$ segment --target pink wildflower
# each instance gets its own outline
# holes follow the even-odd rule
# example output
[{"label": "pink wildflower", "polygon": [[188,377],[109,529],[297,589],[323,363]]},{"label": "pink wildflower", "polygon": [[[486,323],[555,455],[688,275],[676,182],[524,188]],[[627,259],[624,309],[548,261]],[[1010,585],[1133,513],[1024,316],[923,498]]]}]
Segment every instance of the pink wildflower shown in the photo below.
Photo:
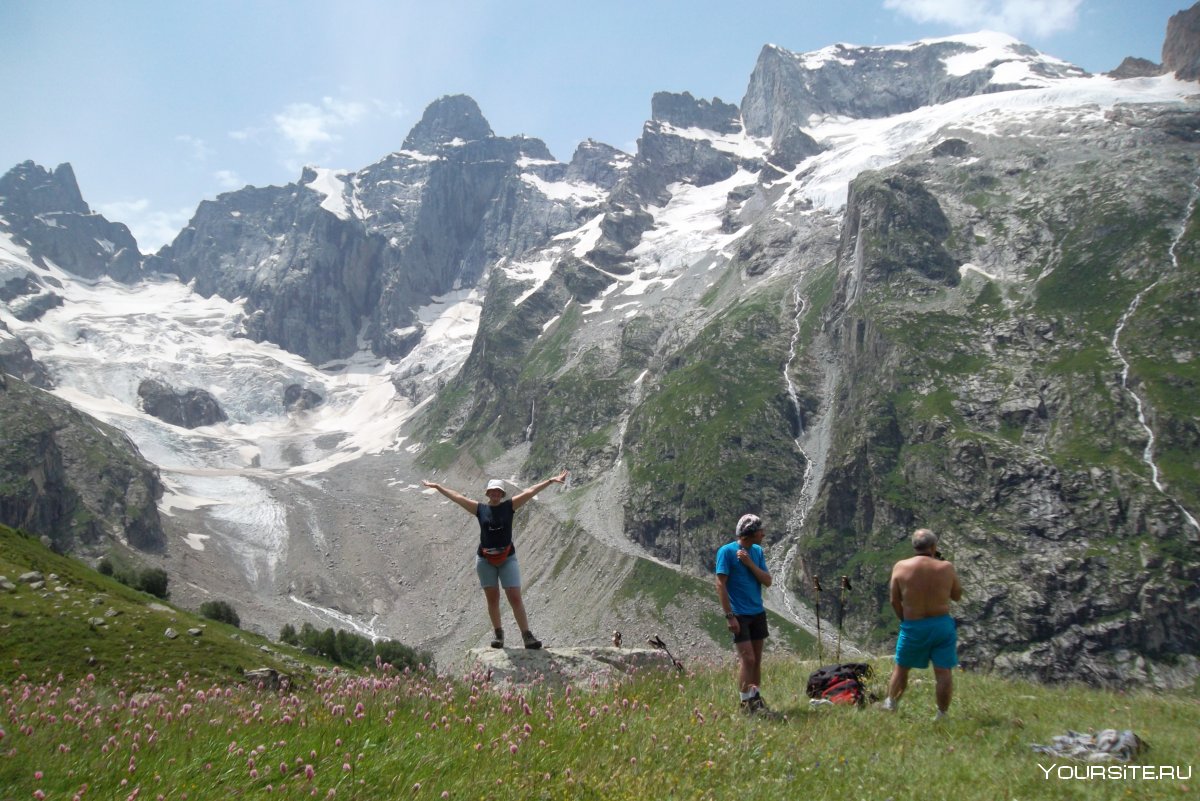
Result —
[{"label": "pink wildflower", "polygon": [[306,778],[310,780],[314,778],[315,772],[314,766],[310,764],[306,764],[304,770]]}]

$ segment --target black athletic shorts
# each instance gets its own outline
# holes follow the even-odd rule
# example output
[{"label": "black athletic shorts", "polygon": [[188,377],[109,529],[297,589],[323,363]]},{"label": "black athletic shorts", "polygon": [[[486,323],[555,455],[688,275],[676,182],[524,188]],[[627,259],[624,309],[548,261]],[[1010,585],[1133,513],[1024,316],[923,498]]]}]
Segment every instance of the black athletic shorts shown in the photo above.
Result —
[{"label": "black athletic shorts", "polygon": [[769,637],[766,611],[759,614],[746,616],[738,615],[739,631],[733,638],[734,643],[760,640],[764,640]]}]

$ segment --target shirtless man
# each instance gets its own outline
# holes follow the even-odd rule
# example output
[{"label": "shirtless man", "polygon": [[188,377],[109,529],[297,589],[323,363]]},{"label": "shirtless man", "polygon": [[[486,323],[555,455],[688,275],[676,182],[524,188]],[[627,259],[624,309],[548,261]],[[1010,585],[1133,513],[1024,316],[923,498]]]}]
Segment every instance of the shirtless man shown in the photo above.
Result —
[{"label": "shirtless man", "polygon": [[937,550],[938,537],[929,529],[917,529],[912,536],[912,545],[916,555],[898,562],[893,569],[890,582],[890,602],[901,623],[895,654],[895,666],[890,679],[884,709],[895,710],[907,686],[908,673],[911,668],[924,669],[932,660],[936,684],[937,720],[945,717],[952,698],[952,669],[958,665],[956,623],[949,613],[949,602],[961,600],[962,589],[952,563],[943,560]]}]

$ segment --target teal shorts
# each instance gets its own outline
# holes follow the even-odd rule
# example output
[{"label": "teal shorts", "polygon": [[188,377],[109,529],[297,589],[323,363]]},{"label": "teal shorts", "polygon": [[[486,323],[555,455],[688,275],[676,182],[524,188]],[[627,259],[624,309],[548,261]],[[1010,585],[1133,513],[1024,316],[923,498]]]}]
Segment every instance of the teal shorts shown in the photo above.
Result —
[{"label": "teal shorts", "polygon": [[956,622],[949,614],[940,616],[910,621],[902,621],[896,647],[895,662],[902,667],[923,669],[927,667],[931,659],[936,668],[949,669],[958,666]]}]

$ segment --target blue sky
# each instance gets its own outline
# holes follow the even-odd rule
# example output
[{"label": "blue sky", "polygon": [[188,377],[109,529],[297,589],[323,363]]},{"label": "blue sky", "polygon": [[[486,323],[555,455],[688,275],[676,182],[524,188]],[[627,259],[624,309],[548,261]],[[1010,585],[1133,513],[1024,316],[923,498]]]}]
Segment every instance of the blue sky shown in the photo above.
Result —
[{"label": "blue sky", "polygon": [[497,135],[525,134],[543,139],[557,158],[566,161],[579,141],[590,137],[632,151],[656,91],[675,91],[740,103],[759,52],[768,42],[801,53],[833,44],[883,45],[986,29],[1010,33],[1042,51],[1097,73],[1112,69],[1128,54],[1158,62],[1169,16],[1188,7],[1186,0],[774,0],[746,1],[607,0],[584,3],[525,0],[393,0],[189,0],[0,0],[0,83],[5,93],[0,138],[0,172],[29,158],[49,168],[70,161],[91,208],[130,226],[144,251],[154,251],[181,230],[201,200],[244,185],[284,184],[297,179],[304,164],[359,170],[397,149],[427,104],[444,94],[465,93],[475,98]]}]

